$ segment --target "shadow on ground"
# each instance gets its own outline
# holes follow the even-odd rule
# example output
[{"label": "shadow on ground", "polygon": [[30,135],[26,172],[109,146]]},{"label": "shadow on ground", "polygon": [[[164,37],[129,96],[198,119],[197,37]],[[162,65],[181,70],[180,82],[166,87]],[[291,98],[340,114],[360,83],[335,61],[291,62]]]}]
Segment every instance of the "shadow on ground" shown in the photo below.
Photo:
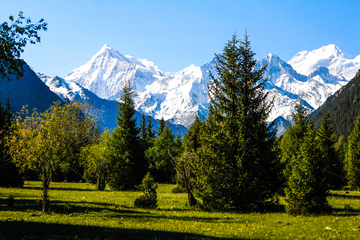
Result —
[{"label": "shadow on ground", "polygon": [[90,226],[64,225],[60,224],[49,224],[32,222],[8,221],[0,222],[0,239],[52,239],[56,240],[63,239],[140,239],[175,239],[208,239],[212,240],[221,239],[225,238],[218,238],[197,234],[173,232],[160,231],[127,229],[117,228],[105,228]]}]

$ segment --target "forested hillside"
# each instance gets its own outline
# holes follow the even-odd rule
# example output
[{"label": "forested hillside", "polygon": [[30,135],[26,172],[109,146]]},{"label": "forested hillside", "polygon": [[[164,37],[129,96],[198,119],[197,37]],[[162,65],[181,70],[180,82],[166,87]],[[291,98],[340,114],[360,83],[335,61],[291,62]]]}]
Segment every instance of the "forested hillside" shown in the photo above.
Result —
[{"label": "forested hillside", "polygon": [[354,122],[356,118],[360,113],[360,69],[351,81],[326,100],[326,102],[319,108],[311,114],[311,117],[314,121],[316,126],[320,125],[323,114],[323,109],[325,108],[329,111],[333,124],[336,134],[339,136],[343,135],[346,139],[350,134],[354,127]]}]

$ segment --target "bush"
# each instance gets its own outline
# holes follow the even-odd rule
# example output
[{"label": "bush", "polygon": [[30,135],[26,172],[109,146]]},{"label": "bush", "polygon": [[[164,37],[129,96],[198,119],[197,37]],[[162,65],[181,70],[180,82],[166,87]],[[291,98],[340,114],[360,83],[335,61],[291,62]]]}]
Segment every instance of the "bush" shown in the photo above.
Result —
[{"label": "bush", "polygon": [[134,203],[134,205],[135,207],[151,209],[152,208],[156,208],[157,206],[157,199],[155,198],[149,198],[149,197],[145,195],[142,195],[136,199]]},{"label": "bush", "polygon": [[141,190],[145,193],[142,195],[135,200],[134,205],[135,207],[146,208],[156,208],[157,206],[157,194],[156,190],[158,187],[157,183],[155,183],[154,178],[149,174],[151,173],[147,173],[145,177],[143,178],[142,183],[140,186]]}]

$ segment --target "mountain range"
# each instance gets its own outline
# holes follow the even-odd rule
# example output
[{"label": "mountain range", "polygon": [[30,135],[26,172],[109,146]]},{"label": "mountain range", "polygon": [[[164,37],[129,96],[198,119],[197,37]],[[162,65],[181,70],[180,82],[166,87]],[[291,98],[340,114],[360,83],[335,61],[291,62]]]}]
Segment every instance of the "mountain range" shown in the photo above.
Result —
[{"label": "mountain range", "polygon": [[[216,62],[215,58],[202,66],[191,65],[181,71],[164,73],[151,61],[122,54],[106,44],[87,63],[71,71],[64,80],[61,86],[55,87],[49,85],[51,90],[61,96],[69,95],[70,100],[78,98],[85,99],[88,94],[81,93],[86,89],[103,99],[118,101],[123,84],[127,81],[131,81],[138,95],[135,99],[135,105],[138,112],[151,116],[155,119],[163,118],[173,124],[179,124],[187,127],[191,125],[197,114],[200,118],[207,117],[208,112],[209,100],[207,93],[207,85],[209,81],[209,70],[216,78],[217,74],[215,68]],[[320,107],[326,100],[330,96],[350,81],[360,67],[360,55],[354,58],[344,52],[335,45],[331,44],[312,51],[302,51],[295,55],[290,61],[286,62],[274,53],[271,53],[257,61],[256,69],[268,65],[263,77],[268,79],[265,90],[269,92],[269,100],[274,99],[273,109],[269,117],[269,122],[275,120],[281,133],[285,122],[291,120],[291,114],[297,102],[302,101],[307,108],[311,112]],[[50,78],[39,74],[40,78],[46,83]]]},{"label": "mountain range", "polygon": [[[160,118],[167,120],[171,125],[174,132],[185,133],[187,127],[191,125],[197,115],[201,119],[208,116],[209,99],[207,95],[207,87],[210,71],[216,77],[215,67],[216,63],[215,58],[202,66],[196,66],[192,65],[178,72],[163,73],[154,63],[145,59],[138,59],[128,55],[123,55],[108,45],[104,45],[102,49],[92,57],[89,62],[70,72],[65,79],[58,77],[51,77],[35,72],[25,64],[25,77],[21,80],[17,80],[13,77],[12,81],[1,80],[0,99],[3,103],[9,97],[15,111],[21,110],[22,105],[28,105],[30,110],[36,107],[38,111],[45,111],[53,102],[61,99],[71,101],[87,101],[93,106],[100,118],[103,126],[114,128],[116,124],[117,101],[120,95],[123,84],[127,81],[131,81],[138,94],[135,99],[136,117],[140,120],[142,112],[148,115],[156,127]],[[333,94],[350,81],[360,67],[360,55],[354,58],[340,50],[337,46],[331,44],[312,51],[302,51],[295,55],[290,61],[286,62],[275,54],[271,53],[257,61],[256,69],[268,65],[263,77],[268,79],[265,88],[269,93],[269,100],[273,99],[273,109],[269,117],[269,122],[274,120],[280,132],[284,130],[285,123],[291,119],[291,113],[298,102],[302,101],[307,108],[311,112],[318,108]]]}]

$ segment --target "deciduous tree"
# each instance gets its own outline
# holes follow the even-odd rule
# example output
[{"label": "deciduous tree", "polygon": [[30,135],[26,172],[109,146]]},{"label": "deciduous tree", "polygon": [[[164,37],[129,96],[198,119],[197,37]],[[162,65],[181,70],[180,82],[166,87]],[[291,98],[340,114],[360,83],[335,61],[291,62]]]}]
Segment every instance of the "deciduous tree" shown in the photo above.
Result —
[{"label": "deciduous tree", "polygon": [[33,169],[37,172],[42,183],[42,198],[43,212],[49,212],[49,200],[48,191],[54,174],[59,167],[67,167],[74,159],[78,159],[80,151],[76,148],[80,148],[92,142],[98,135],[98,130],[96,125],[89,117],[84,115],[82,106],[78,103],[62,105],[58,102],[47,111],[40,114],[35,111],[32,115],[23,118],[19,116],[16,121],[10,135],[7,140],[9,151],[15,163],[23,170],[27,168]]},{"label": "deciduous tree", "polygon": [[37,31],[43,30],[47,31],[47,23],[44,22],[44,19],[40,19],[37,23],[33,24],[30,18],[26,18],[23,14],[23,12],[19,12],[17,20],[12,16],[9,17],[10,23],[5,22],[0,25],[0,78],[6,78],[10,80],[8,74],[15,75],[19,79],[23,77],[24,70],[23,69],[24,62],[20,58],[22,52],[24,52],[24,48],[28,42],[34,44],[41,41]]}]

